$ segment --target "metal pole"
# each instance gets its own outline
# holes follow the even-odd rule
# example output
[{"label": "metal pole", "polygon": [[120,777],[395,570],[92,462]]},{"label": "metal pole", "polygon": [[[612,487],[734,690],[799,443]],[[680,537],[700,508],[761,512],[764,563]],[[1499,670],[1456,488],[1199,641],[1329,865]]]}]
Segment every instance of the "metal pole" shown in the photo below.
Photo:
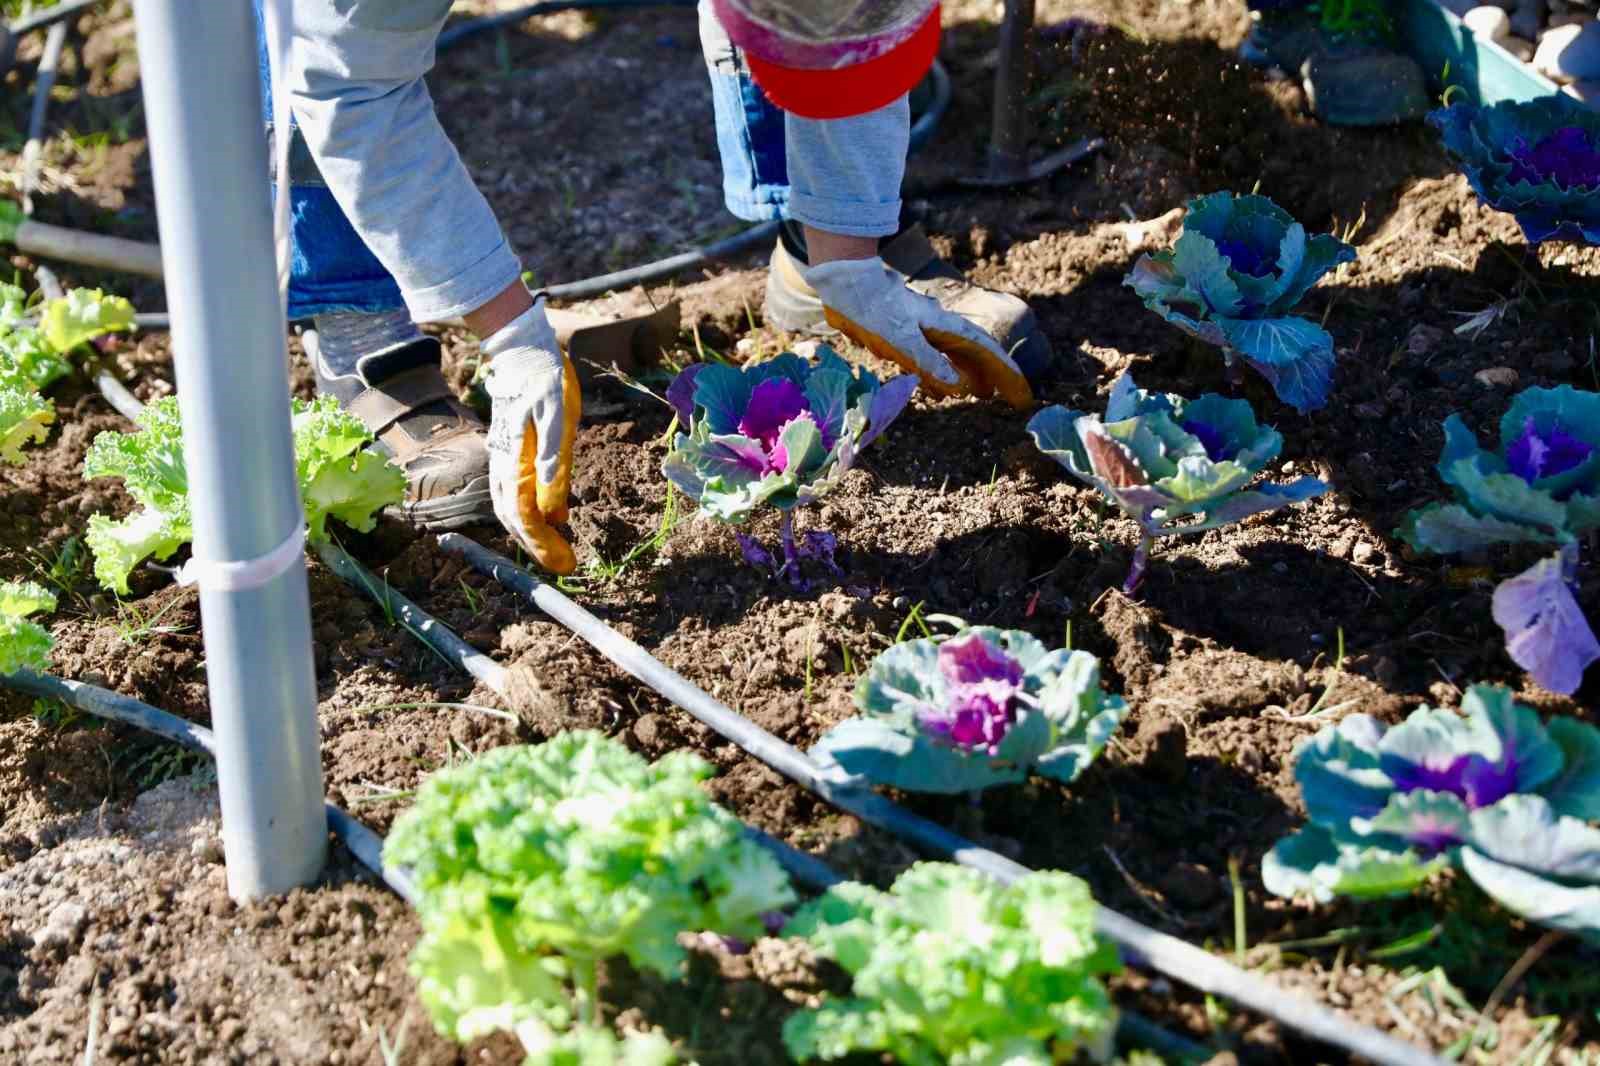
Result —
[{"label": "metal pole", "polygon": [[[291,440],[285,320],[275,274],[255,34],[250,5],[240,0],[135,0],[135,14],[176,373],[181,401],[196,558],[212,563],[245,562],[268,556],[303,524]],[[312,882],[322,870],[327,846],[305,569],[298,562],[274,577],[235,591],[202,580],[201,603],[230,895],[244,901]]]},{"label": "metal pole", "polygon": [[1026,99],[1029,65],[1028,43],[1035,16],[1034,0],[1005,0],[1003,21],[1001,26],[989,153],[989,178],[997,180],[1020,180],[1028,171],[1028,136],[1030,127]]}]

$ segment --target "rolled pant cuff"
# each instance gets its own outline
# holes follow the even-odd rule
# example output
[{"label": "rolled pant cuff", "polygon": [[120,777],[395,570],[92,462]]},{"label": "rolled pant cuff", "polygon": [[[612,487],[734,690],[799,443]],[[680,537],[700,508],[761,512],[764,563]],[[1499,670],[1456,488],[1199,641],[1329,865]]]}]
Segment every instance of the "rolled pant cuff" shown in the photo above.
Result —
[{"label": "rolled pant cuff", "polygon": [[877,238],[891,235],[899,231],[902,206],[900,199],[879,203],[866,203],[817,197],[792,190],[787,213],[793,221],[827,232],[847,236]]},{"label": "rolled pant cuff", "polygon": [[406,305],[417,323],[436,322],[462,316],[481,307],[521,277],[521,264],[503,239],[490,254],[446,282],[420,290],[402,290]]}]

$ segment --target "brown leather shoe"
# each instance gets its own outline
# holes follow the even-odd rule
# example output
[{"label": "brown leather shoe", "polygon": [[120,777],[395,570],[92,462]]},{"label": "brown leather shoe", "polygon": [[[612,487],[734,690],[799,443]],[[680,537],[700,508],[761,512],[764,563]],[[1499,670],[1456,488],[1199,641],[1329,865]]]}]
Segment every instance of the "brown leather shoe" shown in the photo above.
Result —
[{"label": "brown leather shoe", "polygon": [[322,359],[314,331],[302,334],[304,349],[316,372],[318,392],[332,396],[372,432],[378,445],[405,472],[409,486],[405,502],[384,512],[423,530],[449,530],[493,519],[484,424],[474,412],[459,401],[442,375],[440,342],[430,337],[359,359],[354,375],[331,375]]},{"label": "brown leather shoe", "polygon": [[[1051,364],[1051,347],[1028,303],[1011,294],[985,289],[969,281],[958,269],[938,256],[921,225],[912,225],[885,243],[879,251],[886,264],[907,278],[908,287],[936,299],[941,305],[981,327],[1009,352],[1030,382],[1038,382]],[[769,324],[789,332],[828,334],[834,331],[825,322],[821,300],[803,278],[804,248],[796,227],[786,222],[783,235],[772,252],[763,314]]]}]

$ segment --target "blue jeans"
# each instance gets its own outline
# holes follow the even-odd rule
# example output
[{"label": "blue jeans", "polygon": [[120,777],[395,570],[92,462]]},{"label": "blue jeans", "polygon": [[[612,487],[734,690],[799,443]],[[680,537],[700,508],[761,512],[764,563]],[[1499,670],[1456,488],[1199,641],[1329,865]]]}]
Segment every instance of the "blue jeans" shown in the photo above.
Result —
[{"label": "blue jeans", "polygon": [[[515,260],[476,189],[450,197],[455,213],[432,228],[478,238],[466,263],[452,263],[443,280],[429,274],[429,236],[404,232],[388,219],[412,217],[413,210],[366,210],[376,222],[365,240],[334,192],[362,211],[365,181],[379,185],[387,168],[413,173],[418,163],[401,149],[374,164],[355,129],[361,120],[340,118],[362,109],[390,108],[401,113],[415,135],[399,141],[425,142],[436,124],[419,72],[432,64],[431,38],[389,55],[360,55],[367,39],[347,40],[317,25],[317,4],[296,5],[297,13],[310,7],[309,27],[296,26],[295,46],[341,73],[303,75],[294,88],[301,121],[311,123],[331,169],[326,180],[305,139],[296,136],[290,167],[293,256],[289,295],[291,320],[329,312],[380,312],[409,307],[418,322],[442,318],[473,308],[515,278]],[[825,123],[795,119],[770,104],[750,76],[745,63],[703,1],[699,27],[710,79],[726,206],[736,217],[755,222],[791,217],[829,231],[879,237],[896,231],[900,210],[899,191],[909,130],[909,105],[905,99],[868,115]],[[425,22],[430,0],[374,0],[395,6],[370,18],[411,21],[386,27],[389,41],[403,40]],[[441,171],[433,190],[461,186],[460,163],[440,149],[427,156]],[[263,33],[259,58],[267,123],[270,129],[272,88]],[[387,114],[381,128],[399,128]],[[254,0],[259,35],[261,0]],[[400,282],[381,256],[402,272]],[[356,86],[346,101],[344,81]]]}]

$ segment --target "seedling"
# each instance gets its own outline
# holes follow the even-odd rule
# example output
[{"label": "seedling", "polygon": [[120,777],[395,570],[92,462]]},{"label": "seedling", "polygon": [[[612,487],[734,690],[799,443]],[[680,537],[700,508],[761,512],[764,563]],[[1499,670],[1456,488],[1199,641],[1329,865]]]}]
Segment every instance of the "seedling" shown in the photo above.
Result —
[{"label": "seedling", "polygon": [[1500,584],[1493,593],[1493,617],[1505,633],[1508,655],[1546,688],[1567,695],[1577,690],[1587,666],[1600,656],[1600,645],[1573,595],[1581,539],[1600,526],[1600,394],[1562,386],[1552,389],[1531,387],[1515,397],[1500,424],[1500,445],[1495,451],[1485,450],[1457,414],[1444,422],[1445,444],[1437,468],[1442,479],[1455,490],[1455,502],[1434,505],[1408,513],[1398,534],[1418,552],[1451,553],[1479,550],[1503,544],[1541,544],[1555,546],[1556,553]]},{"label": "seedling", "polygon": [[1406,894],[1445,869],[1459,868],[1505,908],[1532,921],[1600,941],[1600,830],[1588,824],[1600,818],[1600,729],[1571,718],[1555,718],[1546,723],[1503,688],[1483,685],[1469,687],[1463,700],[1464,716],[1423,706],[1394,729],[1360,713],[1320,731],[1297,751],[1295,772],[1308,810],[1308,826],[1277,844],[1264,861],[1262,875],[1267,889],[1283,897],[1306,893],[1323,902],[1338,896],[1368,898]]},{"label": "seedling", "polygon": [[910,374],[882,383],[866,369],[855,371],[831,349],[822,348],[815,368],[792,352],[744,369],[708,363],[693,365],[681,372],[666,394],[686,432],[679,432],[663,465],[664,475],[712,519],[739,524],[764,505],[781,510],[780,545],[782,564],[753,537],[737,533],[743,558],[752,565],[771,569],[799,589],[808,587],[800,568],[803,559],[816,559],[836,575],[843,575],[834,560],[838,542],[832,533],[814,530],[797,539],[792,516],[797,507],[816,501],[837,485],[862,452],[901,413],[917,385]]},{"label": "seedling", "polygon": [[[1317,478],[1303,477],[1286,484],[1268,482],[1245,488],[1280,453],[1284,439],[1274,428],[1258,425],[1248,402],[1207,393],[1196,400],[1139,390],[1128,373],[1116,381],[1103,418],[1056,406],[1041,410],[1027,425],[1038,447],[1137,521],[1143,533],[1122,590],[1131,596],[1142,582],[1150,550],[1156,538],[1205,531],[1322,494],[1328,486]],[[1174,521],[1203,514],[1199,521]]]},{"label": "seedling", "polygon": [[959,793],[1019,782],[1034,773],[1071,783],[1096,758],[1128,712],[1123,701],[1100,690],[1098,659],[1086,652],[1050,651],[1026,632],[966,627],[945,641],[927,638],[894,645],[876,658],[856,685],[855,702],[860,715],[829,730],[812,751],[815,757],[880,784],[911,791]]},{"label": "seedling", "polygon": [[1326,272],[1357,257],[1353,247],[1325,233],[1308,238],[1303,226],[1266,197],[1220,192],[1189,201],[1183,231],[1171,250],[1141,257],[1125,280],[1152,310],[1188,334],[1220,347],[1230,369],[1240,359],[1266,378],[1280,399],[1304,413],[1326,405],[1335,359],[1332,337],[1318,325],[1289,313]]}]

